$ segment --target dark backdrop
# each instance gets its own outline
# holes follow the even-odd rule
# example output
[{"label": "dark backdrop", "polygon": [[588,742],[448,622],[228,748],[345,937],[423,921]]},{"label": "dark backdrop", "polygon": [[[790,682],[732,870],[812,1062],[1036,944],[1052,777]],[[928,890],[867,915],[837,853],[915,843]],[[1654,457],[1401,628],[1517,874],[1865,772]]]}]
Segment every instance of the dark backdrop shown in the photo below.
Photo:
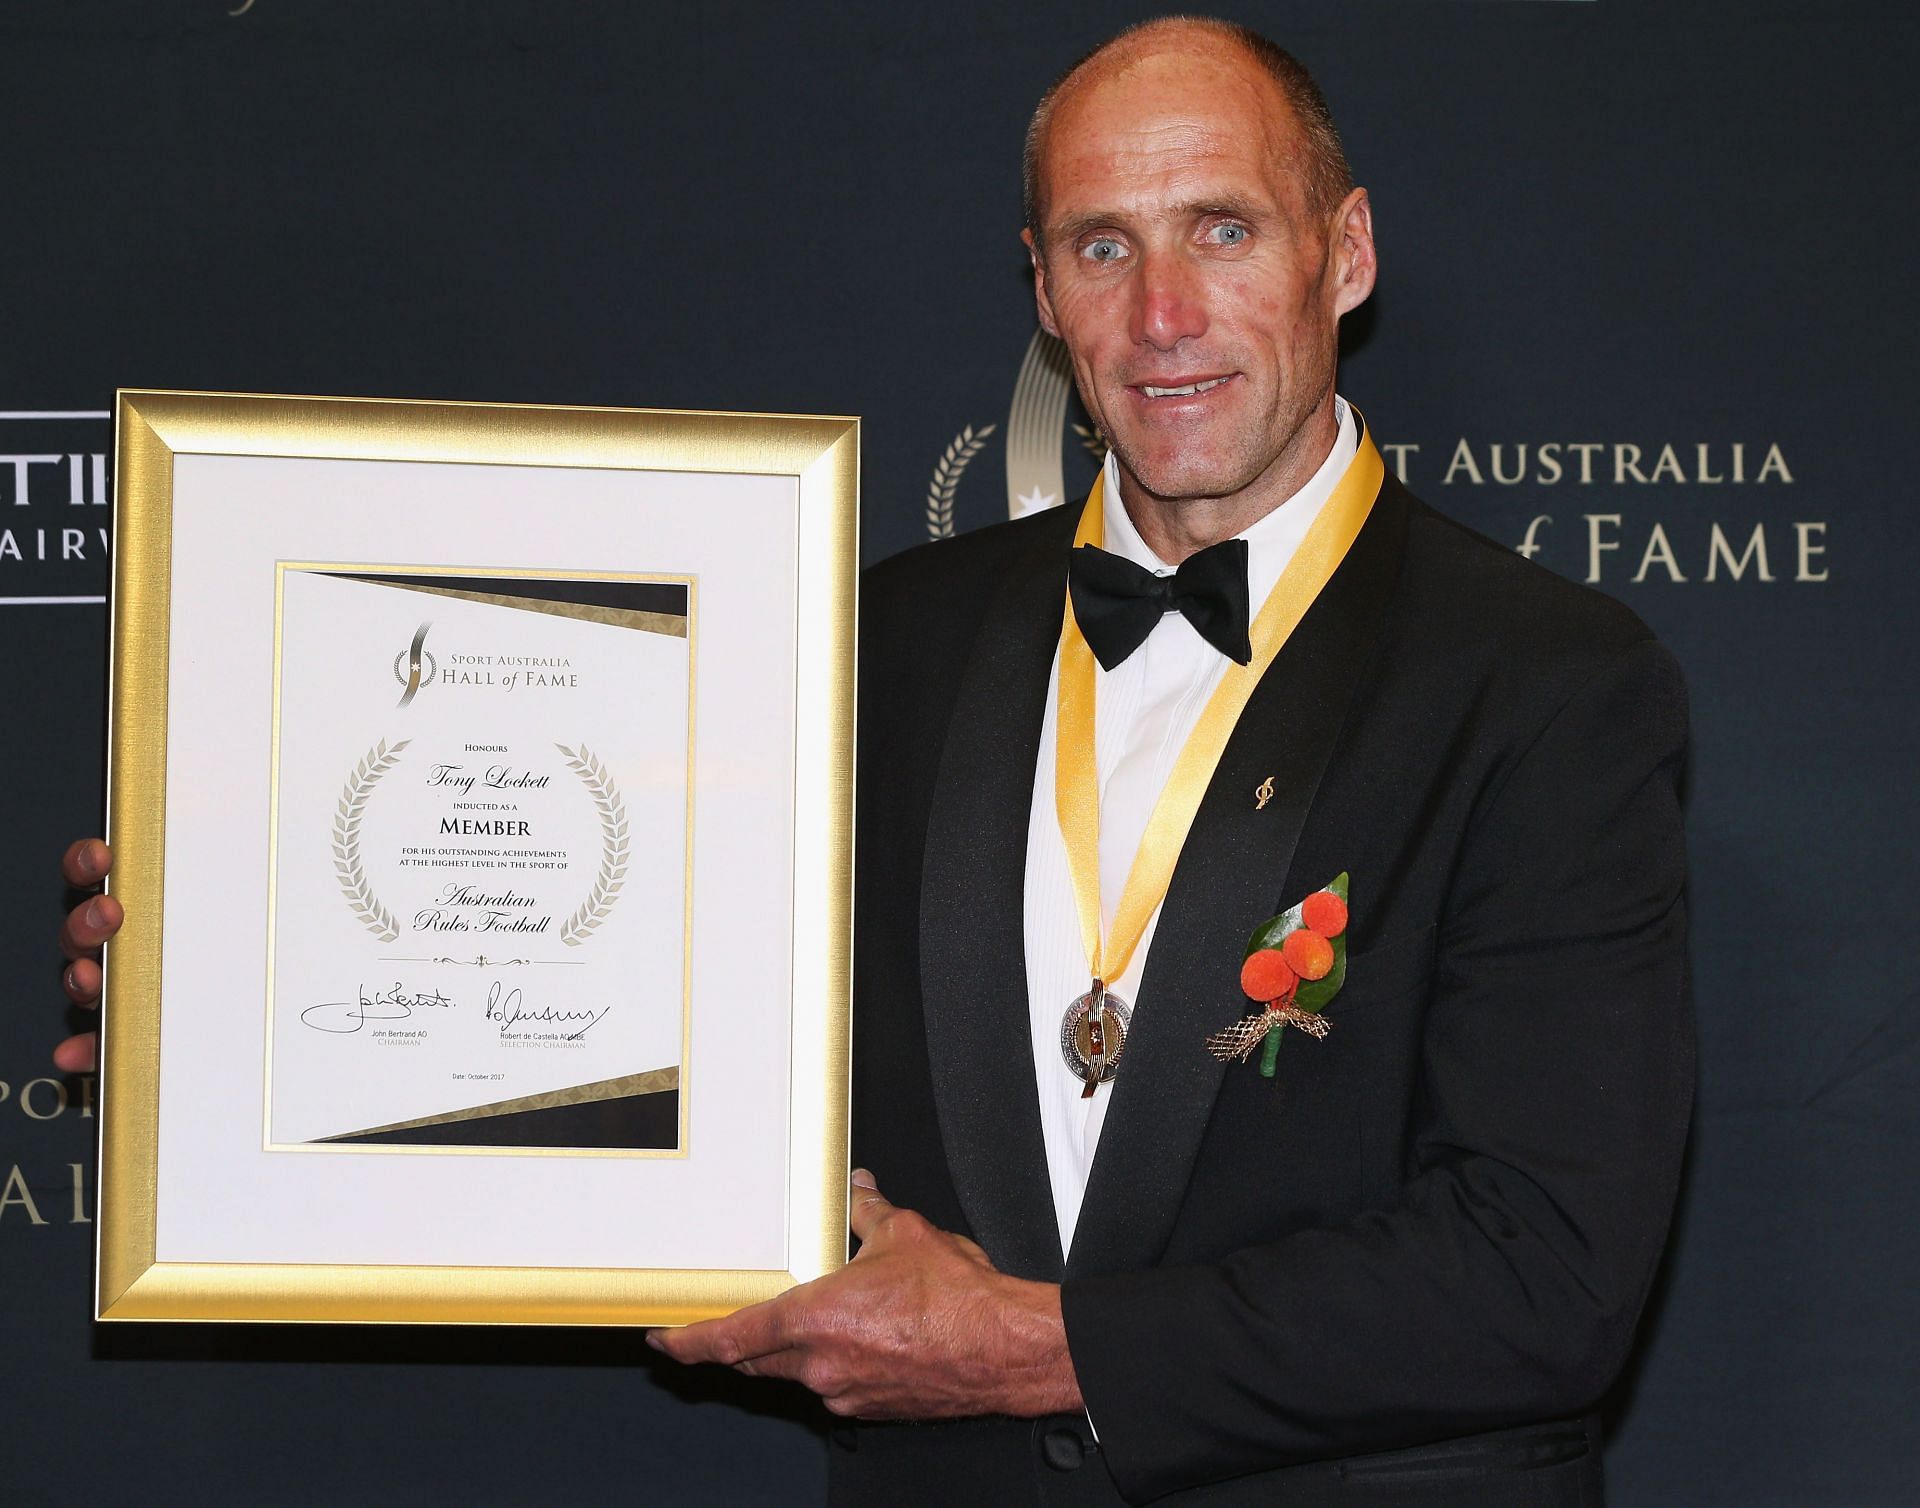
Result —
[{"label": "dark backdrop", "polygon": [[[1017,145],[1030,101],[1064,62],[1146,7],[1131,3],[661,6],[528,0],[9,0],[0,10],[0,659],[7,693],[0,719],[0,1322],[0,1498],[503,1502],[606,1493],[664,1502],[816,1502],[824,1460],[809,1410],[777,1391],[667,1373],[623,1335],[92,1328],[89,1322],[91,1084],[47,1077],[58,1020],[55,853],[101,821],[107,410],[115,384],[861,413],[868,558],[1008,515],[1010,495],[1077,491],[1092,469],[1044,351],[1013,402],[1034,326],[1017,225]],[[1382,288],[1351,331],[1343,383],[1429,501],[1632,604],[1679,653],[1696,697],[1690,805],[1702,1093],[1678,1235],[1615,1419],[1607,1469],[1618,1504],[1896,1503],[1915,1478],[1920,1016],[1910,975],[1916,802],[1909,783],[1916,525],[1903,449],[1915,400],[1914,26],[1904,6],[1755,0],[1245,0],[1232,13],[1275,34],[1318,71],[1376,206]]]}]

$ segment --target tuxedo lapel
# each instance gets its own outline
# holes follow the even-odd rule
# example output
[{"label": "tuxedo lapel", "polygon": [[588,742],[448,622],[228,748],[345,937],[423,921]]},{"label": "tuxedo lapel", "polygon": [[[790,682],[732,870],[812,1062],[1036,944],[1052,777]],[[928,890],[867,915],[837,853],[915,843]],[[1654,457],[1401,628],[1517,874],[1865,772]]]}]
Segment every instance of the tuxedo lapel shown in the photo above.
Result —
[{"label": "tuxedo lapel", "polygon": [[[1291,875],[1293,852],[1342,727],[1354,685],[1369,661],[1401,561],[1407,521],[1404,497],[1389,479],[1350,551],[1255,689],[1222,755],[1181,853],[1153,939],[1122,1066],[1117,1074],[1066,1270],[1075,1277],[1152,1265],[1167,1245],[1204,1130],[1227,1068],[1205,1051],[1204,1038],[1252,1009],[1238,990],[1238,965],[1252,928],[1333,875]],[[1271,777],[1271,797],[1260,806],[1255,792]]]},{"label": "tuxedo lapel", "polygon": [[1037,753],[1050,675],[1064,610],[1067,553],[1080,509],[1069,507],[1038,523],[988,609],[961,678],[934,788],[923,867],[920,933],[921,989],[932,1081],[948,1166],[972,1233],[1002,1270],[1027,1278],[1058,1280],[1062,1264],[1039,1113],[1030,1035],[1023,918],[1026,847]]}]

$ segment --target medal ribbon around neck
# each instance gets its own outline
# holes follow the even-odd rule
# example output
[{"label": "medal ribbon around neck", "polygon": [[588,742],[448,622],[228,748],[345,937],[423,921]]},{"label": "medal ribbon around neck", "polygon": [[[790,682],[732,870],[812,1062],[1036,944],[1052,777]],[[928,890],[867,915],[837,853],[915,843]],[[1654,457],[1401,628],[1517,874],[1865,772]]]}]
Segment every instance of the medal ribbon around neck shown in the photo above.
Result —
[{"label": "medal ribbon around neck", "polygon": [[[1230,663],[1180,753],[1143,834],[1117,906],[1111,934],[1103,940],[1099,855],[1099,787],[1095,743],[1096,659],[1076,623],[1069,598],[1059,648],[1056,761],[1056,812],[1069,863],[1083,943],[1097,994],[1124,974],[1151,918],[1163,902],[1195,815],[1238,719],[1258,683],[1346,555],[1368,517],[1384,477],[1384,464],[1363,421],[1355,456],[1251,623],[1252,660],[1245,666]],[[1084,507],[1074,544],[1101,546],[1103,539],[1104,475],[1096,480]]]}]

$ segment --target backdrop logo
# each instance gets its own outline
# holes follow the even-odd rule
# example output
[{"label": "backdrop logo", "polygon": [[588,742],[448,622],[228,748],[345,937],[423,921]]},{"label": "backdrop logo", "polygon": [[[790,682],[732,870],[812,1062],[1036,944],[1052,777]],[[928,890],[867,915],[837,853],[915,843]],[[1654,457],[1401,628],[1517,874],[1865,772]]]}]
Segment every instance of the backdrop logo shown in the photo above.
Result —
[{"label": "backdrop logo", "polygon": [[[1011,519],[1063,504],[1070,496],[1065,476],[1066,434],[1070,428],[1097,465],[1104,457],[1106,446],[1092,426],[1069,420],[1075,392],[1065,345],[1043,331],[1034,332],[1015,382],[1006,425],[1005,449],[1007,509]],[[997,424],[964,427],[944,451],[933,472],[926,500],[926,523],[931,538],[943,538],[954,534],[953,504],[963,474],[997,428]]]},{"label": "backdrop logo", "polygon": [[107,411],[26,411],[0,411],[0,607],[104,603],[111,543],[107,453],[111,432]]}]

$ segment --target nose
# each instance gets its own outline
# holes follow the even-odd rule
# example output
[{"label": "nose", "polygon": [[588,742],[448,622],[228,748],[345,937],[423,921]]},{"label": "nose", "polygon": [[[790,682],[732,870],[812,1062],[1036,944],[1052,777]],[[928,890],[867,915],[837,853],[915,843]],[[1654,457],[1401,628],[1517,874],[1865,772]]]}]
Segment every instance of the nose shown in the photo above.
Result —
[{"label": "nose", "polygon": [[1131,335],[1135,342],[1166,351],[1172,351],[1182,339],[1204,335],[1208,322],[1204,292],[1197,268],[1177,251],[1154,249],[1142,253],[1137,272]]}]

